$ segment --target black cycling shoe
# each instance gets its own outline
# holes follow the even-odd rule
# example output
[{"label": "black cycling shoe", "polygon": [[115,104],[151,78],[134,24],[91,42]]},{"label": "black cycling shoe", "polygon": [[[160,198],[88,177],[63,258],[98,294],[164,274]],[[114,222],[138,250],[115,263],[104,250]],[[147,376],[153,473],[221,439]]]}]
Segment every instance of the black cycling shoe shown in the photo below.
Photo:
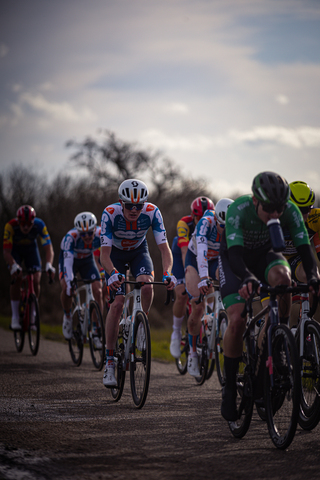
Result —
[{"label": "black cycling shoe", "polygon": [[227,421],[232,422],[238,420],[238,414],[236,406],[236,398],[237,392],[233,390],[228,389],[225,387],[223,387],[222,393],[221,414],[223,418]]}]

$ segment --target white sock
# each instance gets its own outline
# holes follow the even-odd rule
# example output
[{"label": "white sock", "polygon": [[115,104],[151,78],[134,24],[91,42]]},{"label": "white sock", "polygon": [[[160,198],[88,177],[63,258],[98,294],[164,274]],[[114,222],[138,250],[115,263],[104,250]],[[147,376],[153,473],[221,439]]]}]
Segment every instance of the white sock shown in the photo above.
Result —
[{"label": "white sock", "polygon": [[19,320],[20,316],[19,318],[19,300],[11,300],[12,318],[12,319],[17,320]]},{"label": "white sock", "polygon": [[184,318],[184,316],[180,317],[178,317],[174,315],[173,316],[173,329],[181,329]]}]

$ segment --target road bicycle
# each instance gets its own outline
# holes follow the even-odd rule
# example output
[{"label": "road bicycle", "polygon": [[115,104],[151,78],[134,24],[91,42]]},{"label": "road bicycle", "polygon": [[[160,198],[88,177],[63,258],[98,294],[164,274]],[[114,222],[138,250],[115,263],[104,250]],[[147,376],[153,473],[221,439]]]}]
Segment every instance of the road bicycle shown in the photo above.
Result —
[{"label": "road bicycle", "polygon": [[312,314],[310,310],[308,289],[306,292],[302,292],[292,298],[292,310],[296,305],[299,309],[298,322],[292,329],[295,334],[295,338],[299,354],[302,388],[300,411],[298,420],[301,427],[306,430],[311,430],[317,426],[320,420],[320,327],[317,321],[311,318],[316,309],[318,297],[313,298]]},{"label": "road bicycle", "polygon": [[[73,331],[71,339],[68,341],[69,345],[69,349],[73,363],[78,367],[82,364],[84,345],[89,341],[90,352],[93,363],[96,369],[101,370],[104,364],[105,356],[105,333],[102,316],[99,305],[94,298],[92,291],[92,285],[93,281],[89,280],[85,280],[73,279],[73,285],[72,308],[72,319]],[[81,286],[77,285],[81,282]]]},{"label": "road bicycle", "polygon": [[[246,328],[243,336],[244,346],[242,358],[237,376],[237,405],[238,419],[234,422],[228,422],[232,434],[237,438],[242,438],[248,431],[252,416],[254,403],[261,405],[261,395],[270,437],[275,446],[280,449],[285,449],[291,444],[296,431],[300,407],[301,389],[301,380],[299,360],[295,339],[288,326],[280,323],[279,319],[277,295],[300,292],[301,288],[280,285],[275,287],[265,286],[260,287],[261,292],[270,295],[269,304],[253,317],[252,310],[253,294],[247,303],[242,316],[247,318]],[[265,333],[261,345],[261,350],[257,346],[255,327],[258,321],[268,313]]]},{"label": "road bicycle", "polygon": [[[115,376],[117,380],[117,386],[110,388],[112,397],[115,402],[119,401],[122,395],[125,383],[126,371],[130,371],[130,380],[131,392],[134,404],[137,409],[141,409],[144,405],[147,397],[150,379],[151,361],[151,344],[150,329],[147,314],[142,310],[141,299],[141,289],[147,283],[127,280],[123,285],[132,285],[133,289],[125,295],[124,308],[120,320],[118,337],[114,354],[115,362]],[[148,282],[148,284],[165,286],[164,282]],[[167,291],[166,306],[170,300],[171,292]]]},{"label": "road bicycle", "polygon": [[[185,375],[187,371],[187,366],[189,349],[188,328],[188,318],[191,312],[191,305],[188,299],[187,303],[185,315],[182,324],[181,329],[182,333],[180,347],[180,357],[176,358],[175,361],[178,370],[181,375]],[[183,295],[187,295],[186,289],[183,293]]]},{"label": "road bicycle", "polygon": [[[19,312],[21,330],[14,330],[14,339],[16,348],[19,353],[23,350],[25,338],[25,334],[28,332],[29,344],[32,355],[37,355],[40,341],[40,321],[38,300],[35,294],[34,285],[34,275],[37,269],[32,268],[22,272],[22,280],[20,289]],[[49,283],[53,282],[52,277],[49,277]]]}]

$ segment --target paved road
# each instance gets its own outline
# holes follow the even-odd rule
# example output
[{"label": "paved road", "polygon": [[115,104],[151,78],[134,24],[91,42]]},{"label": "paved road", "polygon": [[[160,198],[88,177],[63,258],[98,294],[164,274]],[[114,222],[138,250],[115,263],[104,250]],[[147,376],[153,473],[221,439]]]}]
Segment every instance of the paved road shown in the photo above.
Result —
[{"label": "paved road", "polygon": [[136,410],[131,399],[129,381],[125,384],[125,391],[119,403],[113,403],[109,391],[102,386],[102,372],[95,371],[91,364],[89,350],[85,351],[83,365],[78,368],[71,365],[67,345],[42,339],[37,357],[31,357],[27,344],[20,355],[15,350],[12,333],[0,329],[0,479],[30,480],[41,479],[79,480],[90,479],[138,479],[165,480],[222,478],[227,479],[314,479],[319,477],[319,455],[320,425],[312,432],[304,432],[298,427],[296,436],[288,451],[279,451],[273,445],[267,433],[267,428],[255,412],[249,432],[243,440],[237,440],[233,438],[226,423],[220,416],[220,391],[216,376],[199,388],[189,374],[183,377],[178,374],[175,365],[153,362],[150,388],[147,402],[141,411]]}]

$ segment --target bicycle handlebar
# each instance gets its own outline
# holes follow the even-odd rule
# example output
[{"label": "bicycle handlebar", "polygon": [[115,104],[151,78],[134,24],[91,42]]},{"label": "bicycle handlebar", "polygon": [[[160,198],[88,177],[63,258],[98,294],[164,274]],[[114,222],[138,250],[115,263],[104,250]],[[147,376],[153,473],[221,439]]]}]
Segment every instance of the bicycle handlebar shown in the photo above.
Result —
[{"label": "bicycle handlebar", "polygon": [[[211,278],[207,279],[207,286],[210,287],[210,286],[217,287],[219,286],[219,282],[217,282]],[[205,296],[204,294],[200,293],[198,300],[195,302],[197,306],[198,305],[202,302]]]},{"label": "bicycle handlebar", "polygon": [[[144,281],[146,282],[135,281],[125,280],[122,285],[130,284],[136,286],[133,288],[141,288],[145,285],[159,285],[166,286],[166,284],[162,282],[152,281],[154,282],[150,282]],[[167,295],[164,304],[167,305],[169,304],[171,299],[173,302],[173,290],[167,290]],[[113,303],[114,300],[116,295],[116,291],[110,289],[110,297],[109,304]]]}]

